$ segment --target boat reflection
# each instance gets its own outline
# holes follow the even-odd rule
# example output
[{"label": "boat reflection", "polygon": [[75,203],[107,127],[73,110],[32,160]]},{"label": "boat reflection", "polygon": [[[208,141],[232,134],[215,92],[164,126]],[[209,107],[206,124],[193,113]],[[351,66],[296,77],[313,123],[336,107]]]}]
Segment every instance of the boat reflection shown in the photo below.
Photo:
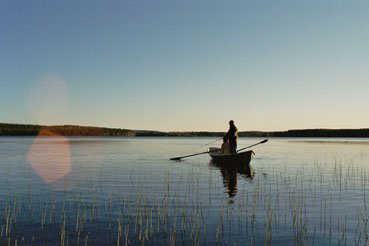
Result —
[{"label": "boat reflection", "polygon": [[246,165],[234,164],[218,162],[214,162],[214,160],[210,160],[210,166],[214,167],[219,170],[220,170],[221,174],[222,174],[224,187],[228,190],[227,191],[229,198],[231,198],[235,196],[237,192],[237,182],[238,176],[239,176],[246,179],[253,179],[255,172],[251,165]]}]

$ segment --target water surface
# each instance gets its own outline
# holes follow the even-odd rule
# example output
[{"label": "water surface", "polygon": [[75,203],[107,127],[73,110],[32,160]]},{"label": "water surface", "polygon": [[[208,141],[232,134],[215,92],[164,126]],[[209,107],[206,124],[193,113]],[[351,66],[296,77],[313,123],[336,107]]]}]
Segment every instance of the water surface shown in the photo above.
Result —
[{"label": "water surface", "polygon": [[[368,239],[368,215],[367,206],[368,184],[368,159],[369,141],[365,139],[271,139],[266,143],[252,148],[256,154],[249,167],[242,170],[224,169],[212,163],[206,154],[171,162],[168,158],[206,151],[209,146],[203,146],[216,139],[210,138],[66,138],[1,137],[0,142],[0,200],[1,226],[0,243],[38,243],[70,245],[83,244],[117,245],[122,244],[161,244],[200,245],[229,244],[236,245],[272,243],[277,245],[288,244],[366,244]],[[241,148],[263,140],[256,138],[241,138],[237,147]],[[210,146],[218,146],[219,141]]]}]

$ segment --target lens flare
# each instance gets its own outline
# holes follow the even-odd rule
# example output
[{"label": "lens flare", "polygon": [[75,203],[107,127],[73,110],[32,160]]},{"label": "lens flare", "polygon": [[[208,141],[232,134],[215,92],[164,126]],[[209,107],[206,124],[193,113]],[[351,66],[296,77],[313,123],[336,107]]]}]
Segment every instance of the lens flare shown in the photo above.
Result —
[{"label": "lens flare", "polygon": [[69,143],[68,139],[62,136],[46,130],[41,130],[39,134],[36,138],[31,147],[26,158],[34,170],[45,183],[49,184],[57,181],[61,179],[67,175],[71,172],[71,157]]}]

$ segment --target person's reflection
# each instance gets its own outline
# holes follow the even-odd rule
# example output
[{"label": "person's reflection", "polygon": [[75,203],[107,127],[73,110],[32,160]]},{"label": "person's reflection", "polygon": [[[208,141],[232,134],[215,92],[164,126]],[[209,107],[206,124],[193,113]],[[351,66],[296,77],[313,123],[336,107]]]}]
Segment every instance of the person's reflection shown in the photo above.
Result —
[{"label": "person's reflection", "polygon": [[249,165],[236,165],[238,164],[231,165],[233,164],[218,163],[211,161],[210,160],[210,165],[215,167],[219,169],[222,175],[223,179],[223,183],[225,187],[230,198],[234,197],[236,195],[237,191],[237,175],[240,174],[244,177],[248,179],[252,179],[253,178],[255,173],[251,166]]},{"label": "person's reflection", "polygon": [[226,188],[230,198],[235,196],[237,192],[237,171],[235,167],[231,166],[222,165],[218,165],[218,166],[220,169],[223,179],[223,183]]}]

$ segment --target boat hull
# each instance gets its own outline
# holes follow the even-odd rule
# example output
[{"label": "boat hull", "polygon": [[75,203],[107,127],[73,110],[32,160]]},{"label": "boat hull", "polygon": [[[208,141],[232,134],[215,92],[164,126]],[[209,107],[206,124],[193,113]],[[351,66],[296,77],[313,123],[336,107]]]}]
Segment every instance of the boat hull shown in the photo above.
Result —
[{"label": "boat hull", "polygon": [[220,164],[226,164],[230,165],[234,164],[241,165],[245,165],[243,166],[249,165],[254,153],[252,150],[238,153],[234,154],[229,154],[223,155],[218,148],[210,148],[209,150],[209,154],[211,157],[213,162]]}]

